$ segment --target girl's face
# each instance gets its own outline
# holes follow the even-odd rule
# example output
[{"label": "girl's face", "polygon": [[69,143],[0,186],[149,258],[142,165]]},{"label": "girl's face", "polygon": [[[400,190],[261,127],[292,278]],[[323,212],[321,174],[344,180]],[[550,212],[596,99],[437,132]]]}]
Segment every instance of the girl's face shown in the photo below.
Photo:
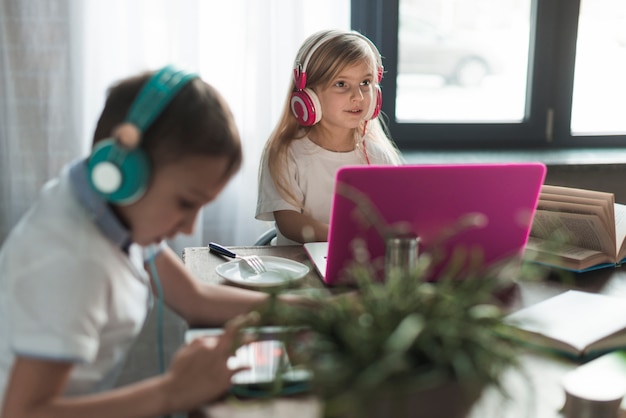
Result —
[{"label": "girl's face", "polygon": [[170,239],[179,233],[192,234],[197,215],[202,207],[216,198],[228,182],[229,177],[224,175],[228,165],[228,159],[224,157],[191,156],[161,167],[153,173],[151,182],[144,196],[136,202],[127,206],[117,206],[115,210],[130,230],[132,240],[141,245],[146,245],[159,242],[165,239]]},{"label": "girl's face", "polygon": [[332,80],[329,86],[316,89],[316,93],[320,101],[322,113],[321,125],[328,129],[353,129],[357,128],[367,112],[374,97],[375,84],[375,76],[367,62],[364,61],[345,68],[339,75]]}]

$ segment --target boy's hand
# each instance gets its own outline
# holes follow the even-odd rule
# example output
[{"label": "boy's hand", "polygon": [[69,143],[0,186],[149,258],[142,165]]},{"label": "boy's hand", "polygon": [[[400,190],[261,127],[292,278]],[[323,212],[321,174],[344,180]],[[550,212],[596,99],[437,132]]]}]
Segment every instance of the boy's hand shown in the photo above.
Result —
[{"label": "boy's hand", "polygon": [[231,387],[231,379],[234,374],[246,368],[228,369],[227,361],[241,344],[240,331],[243,327],[254,325],[258,320],[258,314],[252,313],[234,318],[225,325],[223,334],[217,337],[208,337],[198,338],[179,350],[172,359],[172,363],[165,376],[166,382],[164,395],[172,411],[181,412],[190,410],[220,397]]}]

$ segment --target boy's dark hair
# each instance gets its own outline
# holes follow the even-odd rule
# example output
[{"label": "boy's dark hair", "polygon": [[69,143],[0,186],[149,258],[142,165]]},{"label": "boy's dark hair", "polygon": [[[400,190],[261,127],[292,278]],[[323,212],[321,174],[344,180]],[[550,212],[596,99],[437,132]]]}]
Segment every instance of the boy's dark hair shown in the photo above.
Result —
[{"label": "boy's dark hair", "polygon": [[[143,134],[139,146],[145,151],[154,169],[189,156],[202,156],[225,157],[230,160],[224,176],[228,177],[239,169],[242,159],[242,152],[239,134],[229,107],[217,90],[199,78],[194,78],[182,88]],[[132,103],[142,87],[154,73],[150,72],[124,80],[110,87],[105,105],[94,132],[93,144],[110,137],[117,126],[124,122]]]}]

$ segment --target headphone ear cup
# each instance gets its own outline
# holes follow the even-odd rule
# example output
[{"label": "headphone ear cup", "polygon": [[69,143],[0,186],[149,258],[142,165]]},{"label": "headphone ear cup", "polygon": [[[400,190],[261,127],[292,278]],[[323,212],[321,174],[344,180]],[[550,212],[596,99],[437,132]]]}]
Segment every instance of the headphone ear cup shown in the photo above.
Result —
[{"label": "headphone ear cup", "polygon": [[378,84],[375,88],[376,90],[373,99],[370,103],[369,109],[364,118],[364,120],[371,120],[377,118],[380,113],[382,106],[382,92]]},{"label": "headphone ear cup", "polygon": [[115,139],[108,139],[98,143],[88,160],[88,180],[95,191],[110,202],[120,204],[129,204],[139,200],[147,188],[150,176],[150,167],[149,160],[144,151],[139,148],[129,150],[119,145]]},{"label": "headphone ear cup", "polygon": [[305,127],[314,125],[320,121],[322,117],[321,105],[317,96],[313,90],[306,87],[305,89],[296,91],[291,94],[290,105],[292,113],[300,125]]}]

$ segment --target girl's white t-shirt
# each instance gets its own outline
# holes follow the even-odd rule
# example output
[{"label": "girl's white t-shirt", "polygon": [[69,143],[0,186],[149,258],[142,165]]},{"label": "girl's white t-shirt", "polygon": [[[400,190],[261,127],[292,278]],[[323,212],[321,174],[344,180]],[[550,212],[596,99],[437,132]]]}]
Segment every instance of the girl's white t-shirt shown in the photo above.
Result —
[{"label": "girl's white t-shirt", "polygon": [[[304,213],[321,222],[329,223],[334,184],[337,171],[342,167],[352,165],[361,165],[372,164],[394,164],[391,160],[376,143],[367,140],[367,160],[362,146],[348,152],[335,152],[324,149],[311,141],[308,137],[292,141],[288,154],[288,162],[285,168],[288,180],[287,184],[300,206],[293,203],[283,197],[279,192],[269,171],[267,160],[261,161],[262,167],[259,182],[259,193],[257,202],[256,219],[268,221],[274,221],[274,212],[280,210],[292,210]],[[277,229],[277,245],[298,244],[286,238]]]}]

